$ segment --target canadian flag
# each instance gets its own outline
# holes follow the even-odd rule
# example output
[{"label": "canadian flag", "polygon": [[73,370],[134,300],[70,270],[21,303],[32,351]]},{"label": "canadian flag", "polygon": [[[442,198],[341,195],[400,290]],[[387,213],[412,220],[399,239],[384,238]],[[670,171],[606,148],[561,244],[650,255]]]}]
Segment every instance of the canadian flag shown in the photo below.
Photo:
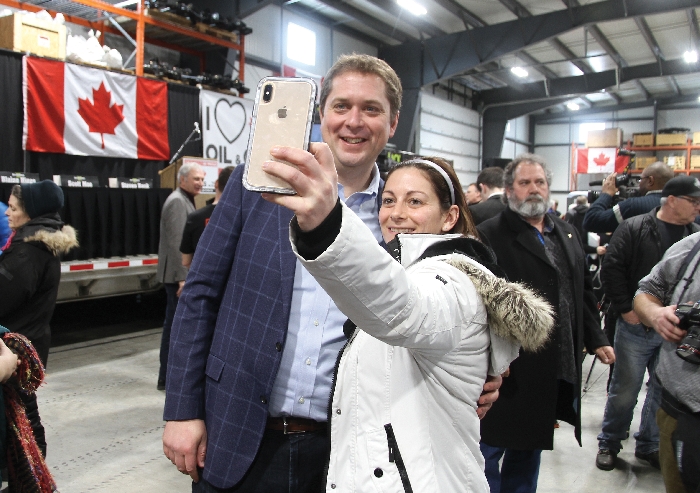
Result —
[{"label": "canadian flag", "polygon": [[577,151],[577,173],[602,173],[623,172],[629,163],[629,156],[619,155],[617,148],[579,148]]},{"label": "canadian flag", "polygon": [[31,151],[158,160],[169,160],[167,85],[163,82],[55,61],[24,56],[24,119],[23,148]]}]

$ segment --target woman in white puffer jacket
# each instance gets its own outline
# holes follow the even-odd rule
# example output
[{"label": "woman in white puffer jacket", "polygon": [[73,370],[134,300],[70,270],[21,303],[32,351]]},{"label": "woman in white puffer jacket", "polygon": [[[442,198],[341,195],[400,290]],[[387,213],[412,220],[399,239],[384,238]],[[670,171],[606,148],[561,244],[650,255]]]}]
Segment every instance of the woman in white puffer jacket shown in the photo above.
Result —
[{"label": "woman in white puffer jacket", "polygon": [[399,165],[389,173],[383,192],[379,220],[390,255],[378,245],[363,222],[337,199],[332,156],[329,167],[325,150],[316,149],[316,160],[299,163],[299,170],[271,165],[270,172],[293,183],[298,195],[293,197],[265,196],[270,200],[292,208],[296,214],[289,231],[295,253],[350,320],[347,345],[340,354],[335,387],[329,408],[331,450],[326,487],[327,492],[418,492],[422,493],[489,492],[479,445],[479,420],[475,409],[487,374],[501,374],[518,354],[519,344],[532,351],[545,342],[552,324],[552,309],[532,291],[500,278],[493,253],[477,240],[460,184],[450,167],[440,160],[416,160]]}]

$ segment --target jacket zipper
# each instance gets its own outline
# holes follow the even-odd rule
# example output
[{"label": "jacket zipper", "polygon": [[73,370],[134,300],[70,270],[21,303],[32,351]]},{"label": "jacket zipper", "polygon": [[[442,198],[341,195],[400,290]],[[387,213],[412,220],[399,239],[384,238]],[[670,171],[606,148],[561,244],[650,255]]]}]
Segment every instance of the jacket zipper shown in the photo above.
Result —
[{"label": "jacket zipper", "polygon": [[324,484],[327,484],[330,461],[331,453],[331,421],[333,418],[332,404],[334,396],[337,380],[337,376],[340,363],[346,349],[354,338],[354,333],[346,342],[338,353],[331,381],[331,387],[327,409],[327,433],[328,441],[327,439],[328,452],[325,467],[325,473],[324,475],[325,479]]},{"label": "jacket zipper", "polygon": [[389,453],[389,462],[395,462],[398,470],[405,493],[413,493],[413,492],[404,462],[403,462],[394,433],[392,425],[390,423],[384,425],[387,436]]}]

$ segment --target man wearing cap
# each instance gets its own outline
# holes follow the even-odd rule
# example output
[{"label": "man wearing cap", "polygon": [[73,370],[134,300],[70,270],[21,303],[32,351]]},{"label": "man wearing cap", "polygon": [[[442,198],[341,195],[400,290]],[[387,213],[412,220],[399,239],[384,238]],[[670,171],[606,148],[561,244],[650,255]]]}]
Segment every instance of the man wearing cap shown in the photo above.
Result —
[{"label": "man wearing cap", "polygon": [[603,470],[612,470],[615,466],[615,459],[621,448],[621,441],[625,439],[630,426],[636,401],[647,369],[651,378],[642,412],[642,418],[636,438],[635,456],[658,468],[659,431],[654,419],[660,402],[661,388],[654,373],[663,339],[653,329],[642,324],[633,309],[633,301],[639,281],[659,262],[668,248],[676,242],[700,229],[693,221],[700,210],[700,180],[687,176],[678,176],[668,181],[662,190],[660,205],[648,213],[625,220],[615,231],[608,246],[601,273],[605,292],[610,298],[613,308],[621,314],[617,321],[614,345],[616,360],[609,389],[596,461],[597,467]]}]

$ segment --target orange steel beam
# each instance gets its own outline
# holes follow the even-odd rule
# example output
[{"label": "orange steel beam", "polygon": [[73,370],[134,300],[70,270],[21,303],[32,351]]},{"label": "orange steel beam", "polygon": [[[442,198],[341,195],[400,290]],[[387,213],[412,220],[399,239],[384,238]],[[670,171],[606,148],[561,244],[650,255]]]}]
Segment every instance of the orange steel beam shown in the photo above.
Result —
[{"label": "orange steel beam", "polygon": [[138,17],[136,27],[136,49],[135,72],[137,76],[143,76],[144,56],[144,41],[145,35],[144,10],[144,0],[139,0],[137,7],[137,11]]}]

